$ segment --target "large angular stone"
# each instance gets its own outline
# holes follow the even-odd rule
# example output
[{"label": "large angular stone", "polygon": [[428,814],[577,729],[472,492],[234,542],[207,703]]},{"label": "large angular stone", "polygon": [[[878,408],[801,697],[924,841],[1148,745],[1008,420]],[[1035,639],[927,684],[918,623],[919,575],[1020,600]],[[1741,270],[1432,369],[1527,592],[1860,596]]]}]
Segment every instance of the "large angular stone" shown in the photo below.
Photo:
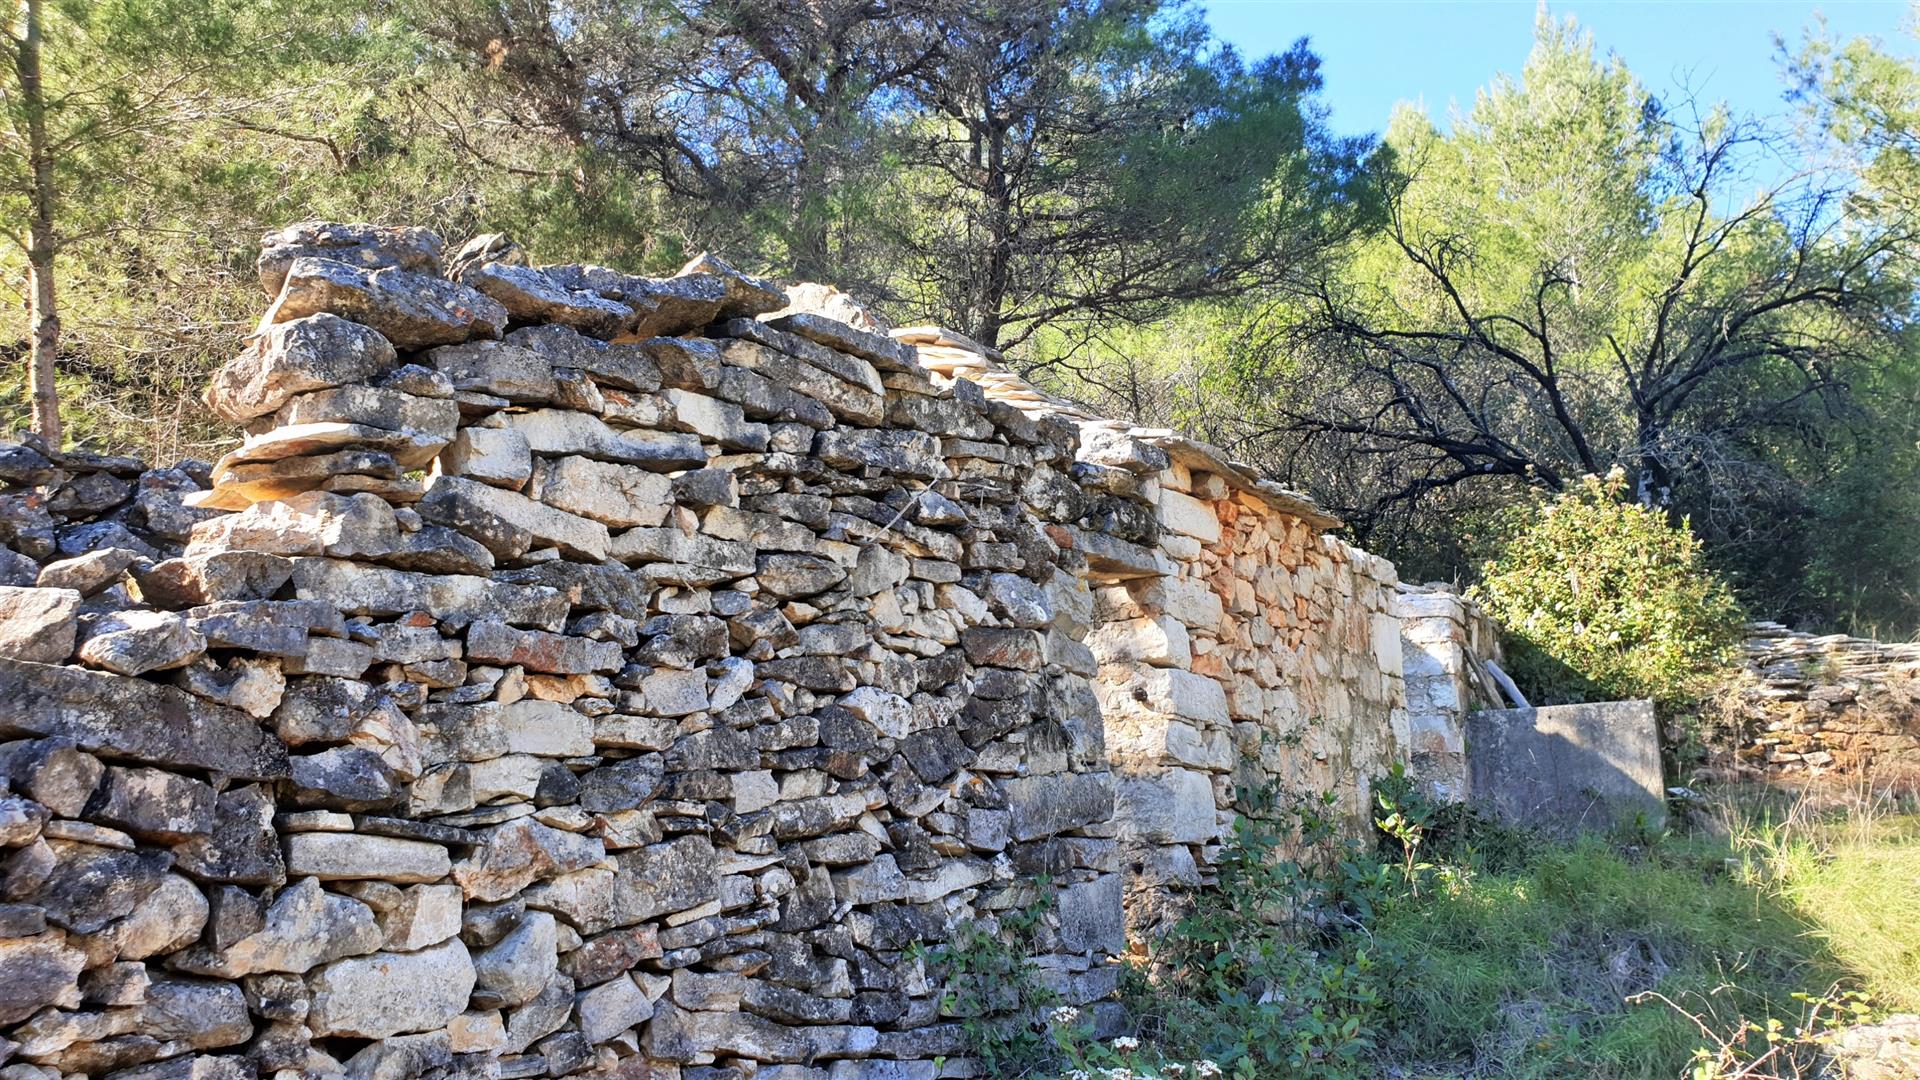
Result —
[{"label": "large angular stone", "polygon": [[476,338],[498,338],[507,326],[507,310],[496,301],[466,286],[435,277],[392,268],[370,271],[329,259],[301,258],[290,263],[282,290],[264,317],[263,324],[273,325],[320,313],[332,313],[377,330],[398,348],[411,349],[464,342]]},{"label": "large angular stone", "polygon": [[269,600],[291,576],[291,564],[282,556],[247,550],[216,551],[203,549],[193,554],[156,563],[148,570],[136,575],[143,596],[149,603],[170,608],[183,608],[223,601]]},{"label": "large angular stone", "polygon": [[557,969],[558,925],[553,915],[542,911],[529,911],[504,938],[473,956],[477,989],[485,1000],[483,1008],[517,1007],[533,1000],[547,985]]},{"label": "large angular stone", "polygon": [[857,329],[833,318],[810,312],[796,312],[769,320],[769,325],[777,329],[804,337],[816,343],[870,361],[885,371],[909,371],[918,366],[915,347],[883,334]]},{"label": "large angular stone", "polygon": [[598,562],[606,557],[609,537],[605,524],[563,511],[518,493],[455,476],[436,476],[417,508],[422,517],[469,534],[499,558],[510,559],[523,555],[531,543],[556,546],[569,557]]},{"label": "large angular stone", "polygon": [[138,837],[165,844],[179,842],[211,832],[217,797],[212,787],[200,781],[158,769],[109,766],[89,817],[123,829]]},{"label": "large angular stone", "polygon": [[[512,490],[520,490],[528,481],[534,466],[530,447],[525,437],[514,429],[469,427],[461,430],[438,458],[441,472]],[[551,498],[543,498],[537,489],[533,496],[562,509],[577,513],[587,512]],[[597,515],[588,513],[589,517],[605,520]]]},{"label": "large angular stone", "polygon": [[370,908],[355,899],[323,890],[317,878],[305,878],[280,891],[266,911],[261,928],[217,949],[202,948],[183,955],[188,971],[227,979],[268,972],[302,973],[332,960],[375,952],[384,937]]},{"label": "large angular stone", "polygon": [[313,997],[307,1021],[315,1035],[379,1039],[406,1032],[441,1029],[464,1010],[475,985],[475,972],[467,948],[457,938],[413,953],[382,953],[334,961],[311,978]]},{"label": "large angular stone", "polygon": [[697,437],[684,434],[635,430],[617,431],[592,414],[556,409],[541,409],[505,415],[504,422],[525,437],[534,453],[545,455],[579,455],[599,460],[638,466],[656,471],[667,472],[703,467],[708,456]]},{"label": "large angular stone", "polygon": [[428,363],[451,380],[456,390],[484,394],[517,402],[544,402],[553,399],[557,388],[551,360],[535,351],[515,344],[491,341],[480,341],[467,344],[441,347],[427,353]]},{"label": "large angular stone", "polygon": [[186,619],[172,612],[131,610],[90,616],[82,622],[77,657],[87,665],[130,676],[181,667],[199,658],[206,650],[206,640],[190,627]]},{"label": "large angular stone", "polygon": [[635,1028],[653,1015],[654,1005],[644,990],[630,978],[621,976],[578,994],[575,1004],[575,1014],[581,1035],[587,1042],[596,1044],[608,1041],[624,1031]]},{"label": "large angular stone", "polygon": [[216,799],[212,832],[175,846],[175,868],[204,881],[251,886],[278,886],[286,880],[284,861],[273,825],[274,803],[270,793],[257,784],[220,793]]},{"label": "large angular stone", "polygon": [[402,468],[418,468],[428,463],[451,438],[451,430],[444,435],[414,430],[393,430],[354,423],[322,421],[274,428],[248,438],[241,446],[225,455],[215,464],[215,476],[238,475],[244,467],[333,454],[357,452],[387,454]]},{"label": "large angular stone", "polygon": [[688,835],[666,842],[620,853],[616,858],[618,870],[614,881],[623,894],[621,905],[625,922],[635,922],[687,910],[716,899],[719,894],[719,877],[713,845],[705,836]]},{"label": "large angular stone", "polygon": [[1161,843],[1206,843],[1219,836],[1219,815],[1209,774],[1191,769],[1170,768],[1153,772],[1116,778],[1114,818],[1122,838]]},{"label": "large angular stone", "polygon": [[612,337],[635,314],[629,306],[586,291],[568,288],[541,270],[498,261],[469,266],[459,275],[462,283],[475,288],[502,303],[512,318],[522,322],[560,324],[600,338]]},{"label": "large angular stone", "polygon": [[274,412],[295,394],[358,382],[390,369],[398,362],[394,346],[374,329],[326,313],[269,325],[236,357],[216,372],[203,397],[213,412],[228,420],[243,421]]},{"label": "large angular stone", "polygon": [[820,433],[815,440],[814,455],[827,463],[841,469],[872,469],[884,473],[917,479],[930,480],[943,478],[947,473],[939,438],[921,432],[886,429],[836,429]]},{"label": "large angular stone", "polygon": [[286,747],[245,713],[208,703],[174,687],[77,668],[41,665],[0,659],[0,736],[66,736],[88,751],[171,766],[201,770],[244,779],[271,779],[289,775]]},{"label": "large angular stone", "polygon": [[781,599],[811,596],[826,591],[848,578],[847,570],[831,560],[809,555],[779,553],[758,556],[756,578],[764,592]]},{"label": "large angular stone", "polygon": [[64,663],[75,649],[76,619],[83,598],[80,592],[66,588],[0,586],[0,658],[51,664]]},{"label": "large angular stone", "polygon": [[132,912],[169,878],[165,870],[170,860],[164,852],[125,850],[66,840],[55,840],[48,844],[54,863],[45,880],[26,899],[43,910],[49,923],[77,933],[93,933]]},{"label": "large angular stone", "polygon": [[600,840],[558,830],[528,819],[518,819],[488,830],[476,852],[453,868],[453,878],[465,891],[469,899],[490,902],[504,899],[521,891],[530,884],[596,864],[606,857],[605,846]]},{"label": "large angular stone", "polygon": [[299,257],[317,257],[331,259],[371,270],[393,267],[430,275],[440,274],[444,242],[427,229],[411,226],[383,226],[371,224],[309,221],[296,223],[264,236],[256,265],[260,283],[267,296],[277,295],[283,286],[289,266]]},{"label": "large angular stone", "polygon": [[400,545],[400,531],[391,506],[375,495],[362,493],[351,496],[313,490],[281,500],[258,502],[238,512],[195,525],[185,558],[210,558],[218,554],[327,555],[340,558],[372,558],[387,555]]},{"label": "large angular stone", "polygon": [[82,1001],[78,981],[87,958],[84,952],[66,945],[58,933],[0,941],[0,1024],[16,1024],[46,1007],[78,1008]]},{"label": "large angular stone", "polygon": [[586,756],[593,753],[592,720],[566,704],[529,698],[506,705],[499,710],[498,721],[507,753],[561,758]]},{"label": "large angular stone", "polygon": [[85,596],[90,596],[123,580],[127,570],[143,559],[138,552],[122,548],[104,548],[77,557],[48,564],[40,570],[33,584],[41,588],[61,588],[74,590]]},{"label": "large angular stone", "polygon": [[564,623],[568,608],[567,599],[556,590],[542,586],[513,585],[467,575],[423,575],[330,559],[303,558],[295,560],[293,582],[298,598],[326,602],[346,614],[391,618],[414,611],[431,611],[442,623],[458,628],[483,619],[493,619],[513,625],[557,630]]},{"label": "large angular stone", "polygon": [[671,481],[664,475],[632,466],[604,462],[582,457],[571,456],[544,460],[533,470],[529,496],[564,511],[590,518],[612,527],[657,526],[664,521],[673,501]]},{"label": "large angular stone", "polygon": [[360,385],[349,385],[299,395],[289,400],[274,416],[274,423],[281,426],[297,426],[334,423],[429,436],[444,443],[452,438],[459,421],[459,407],[453,400],[417,396],[396,390]]}]

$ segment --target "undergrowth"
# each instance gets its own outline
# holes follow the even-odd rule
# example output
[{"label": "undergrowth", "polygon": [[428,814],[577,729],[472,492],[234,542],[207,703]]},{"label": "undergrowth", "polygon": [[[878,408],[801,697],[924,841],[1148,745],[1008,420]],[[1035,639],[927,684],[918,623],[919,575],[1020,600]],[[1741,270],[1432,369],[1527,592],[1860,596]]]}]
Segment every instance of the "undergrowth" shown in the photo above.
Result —
[{"label": "undergrowth", "polygon": [[1241,793],[1259,816],[1241,819],[1216,857],[1217,880],[1185,897],[1185,914],[1156,934],[1145,959],[1122,978],[1130,1035],[1096,1040],[1094,1010],[1059,1007],[1022,969],[1016,939],[1047,916],[1042,907],[1016,913],[1013,930],[964,933],[932,956],[993,1075],[1184,1080],[1195,1075],[1326,1080],[1451,1078],[1713,1080],[1817,1077],[1828,1032],[1885,1012],[1920,1008],[1920,806],[1868,794],[1825,804],[1763,792],[1730,792],[1667,832],[1644,828],[1559,841],[1492,822],[1462,806],[1433,804],[1398,774],[1377,781],[1373,836],[1342,839],[1323,800],[1287,800],[1267,791]]}]

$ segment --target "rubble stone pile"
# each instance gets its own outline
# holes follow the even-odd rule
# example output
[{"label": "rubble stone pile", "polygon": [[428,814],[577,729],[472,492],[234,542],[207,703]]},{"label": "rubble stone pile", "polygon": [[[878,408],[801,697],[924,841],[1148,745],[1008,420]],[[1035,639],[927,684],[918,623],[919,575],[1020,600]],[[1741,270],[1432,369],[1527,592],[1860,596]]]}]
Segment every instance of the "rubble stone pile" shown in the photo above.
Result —
[{"label": "rubble stone pile", "polygon": [[1744,676],[1721,694],[1720,707],[1739,728],[1744,741],[1734,754],[1734,764],[1742,770],[1778,774],[1881,774],[1920,777],[1920,644],[1881,642],[1835,634],[1820,636],[1790,630],[1777,623],[1761,622],[1748,625]]},{"label": "rubble stone pile", "polygon": [[1149,911],[1170,881],[1199,879],[1249,780],[1331,789],[1363,821],[1367,779],[1398,752],[1404,724],[1392,566],[1320,534],[1332,520],[1195,443],[1087,417],[1030,389],[985,350],[940,331],[889,331],[832,289],[775,286],[705,255],[661,280],[590,266],[534,266],[504,237],[480,237],[452,255],[425,230],[308,222],[269,236],[258,267],[271,303],[256,334],[206,391],[206,405],[248,433],[219,463],[165,469],[22,442],[0,456],[0,1079],[601,1076],[621,1080],[918,1080],[979,1074],[925,949],[1045,899],[1033,964],[1064,1003],[1090,1006],[1109,1032],[1129,892]]}]

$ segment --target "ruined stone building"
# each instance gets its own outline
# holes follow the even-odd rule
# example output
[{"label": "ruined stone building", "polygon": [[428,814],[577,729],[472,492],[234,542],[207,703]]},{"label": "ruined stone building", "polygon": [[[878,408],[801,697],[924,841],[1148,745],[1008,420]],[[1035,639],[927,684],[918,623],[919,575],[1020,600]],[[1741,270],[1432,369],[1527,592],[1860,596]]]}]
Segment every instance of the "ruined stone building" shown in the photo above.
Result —
[{"label": "ruined stone building", "polygon": [[784,289],[704,256],[665,280],[585,266],[528,266],[509,245],[478,243],[452,260],[424,230],[306,223],[268,237],[259,272],[270,304],[257,333],[207,390],[206,404],[249,434],[215,466],[168,467],[29,444],[0,447],[0,775],[0,1078],[162,1080],[270,1076],[923,1080],[977,1074],[924,957],[958,927],[1049,898],[1035,962],[1048,985],[1113,1026],[1117,961],[1169,916],[1168,890],[1203,878],[1245,790],[1332,791],[1355,829],[1365,827],[1369,782],[1410,747],[1394,567],[1331,536],[1333,518],[1195,441],[1097,418],[1038,392],[973,343],[930,327],[890,331],[830,289]]}]

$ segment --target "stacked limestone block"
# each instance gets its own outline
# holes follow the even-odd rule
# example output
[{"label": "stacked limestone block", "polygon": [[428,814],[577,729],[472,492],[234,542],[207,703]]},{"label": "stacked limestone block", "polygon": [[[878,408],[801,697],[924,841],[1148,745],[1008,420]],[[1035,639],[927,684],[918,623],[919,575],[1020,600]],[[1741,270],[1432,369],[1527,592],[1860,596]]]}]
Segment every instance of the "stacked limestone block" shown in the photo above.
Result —
[{"label": "stacked limestone block", "polygon": [[1467,713],[1478,709],[1506,707],[1484,666],[1501,660],[1498,630],[1479,605],[1442,584],[1419,586],[1402,583],[1398,595],[1409,740],[1407,751],[1409,772],[1434,798],[1463,802],[1469,795],[1465,737]]},{"label": "stacked limestone block", "polygon": [[1744,647],[1746,672],[1723,692],[1721,706],[1726,718],[1739,727],[1744,739],[1730,763],[1740,773],[1799,776],[1836,774],[1894,779],[1920,777],[1920,644],[1882,642],[1839,635],[1814,636],[1764,622],[1750,624]]},{"label": "stacked limestone block", "polygon": [[[468,247],[447,271],[440,240],[420,230],[308,224],[269,237],[260,274],[273,302],[253,342],[213,381],[207,403],[250,431],[206,476],[147,474],[113,505],[142,507],[78,540],[60,521],[14,527],[16,586],[0,611],[0,776],[0,1079],[215,1077],[923,1078],[970,1073],[961,1033],[915,947],[1053,891],[1038,964],[1069,1003],[1107,995],[1123,933],[1108,770],[1088,648],[1085,558],[1048,531],[1075,458],[1075,430],[930,380],[906,345],[788,305],[785,292],[703,257],[673,279],[642,279],[591,266],[534,268],[496,237]],[[61,460],[4,451],[23,504],[68,499]],[[181,549],[140,551],[158,529]]]}]

